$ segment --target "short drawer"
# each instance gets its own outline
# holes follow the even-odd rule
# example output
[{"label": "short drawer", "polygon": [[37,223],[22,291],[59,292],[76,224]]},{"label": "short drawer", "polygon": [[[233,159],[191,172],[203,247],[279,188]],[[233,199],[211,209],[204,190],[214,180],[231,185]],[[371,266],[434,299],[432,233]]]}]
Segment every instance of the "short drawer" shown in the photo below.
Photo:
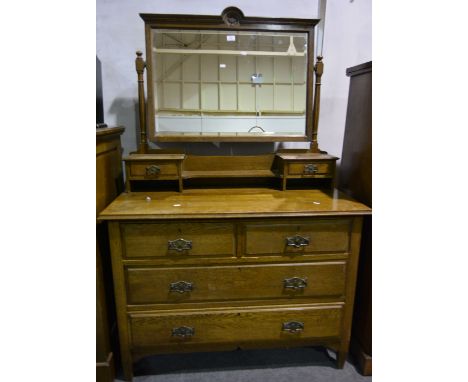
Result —
[{"label": "short drawer", "polygon": [[308,176],[319,175],[323,175],[331,173],[331,166],[329,163],[317,162],[301,162],[297,163],[289,163],[288,174],[293,175],[303,175]]},{"label": "short drawer", "polygon": [[245,255],[275,255],[310,253],[318,252],[327,253],[343,253],[348,251],[350,237],[351,219],[323,219],[306,222],[282,224],[280,223],[265,224],[261,223],[255,224],[246,224],[245,229]]},{"label": "short drawer", "polygon": [[328,296],[339,297],[344,295],[346,262],[326,262],[322,263],[230,266],[194,267],[154,268],[127,268],[128,304],[143,304],[239,300],[272,299],[303,297],[317,297]]},{"label": "short drawer", "polygon": [[275,308],[258,308],[208,312],[204,311],[172,313],[130,313],[130,327],[133,348],[159,347],[169,350],[173,348],[178,348],[181,344],[185,346],[211,344],[225,344],[230,343],[240,345],[255,341],[275,341],[288,343],[297,340],[328,338],[336,338],[340,336],[340,331],[342,312],[342,307],[338,305],[324,307],[312,307],[308,306],[289,308],[279,306]]},{"label": "short drawer", "polygon": [[178,178],[178,167],[176,162],[155,162],[149,161],[145,162],[139,161],[129,163],[129,173],[130,177],[134,177],[148,179],[155,179],[172,177],[173,178]]},{"label": "short drawer", "polygon": [[121,225],[124,256],[129,258],[138,257],[163,257],[170,256],[174,257],[191,256],[233,256],[235,253],[235,243],[234,228],[233,224],[227,223],[194,223],[190,224],[166,223],[126,223]]}]

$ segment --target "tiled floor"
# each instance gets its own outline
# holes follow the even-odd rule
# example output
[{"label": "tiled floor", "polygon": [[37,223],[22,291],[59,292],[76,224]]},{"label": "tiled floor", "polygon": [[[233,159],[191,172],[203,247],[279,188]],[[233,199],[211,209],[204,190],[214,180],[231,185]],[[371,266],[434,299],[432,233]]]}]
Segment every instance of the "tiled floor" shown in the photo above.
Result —
[{"label": "tiled floor", "polygon": [[343,370],[336,369],[334,361],[323,348],[298,348],[282,350],[251,350],[227,352],[183,354],[154,356],[143,359],[135,365],[135,375],[134,382],[273,382],[313,382],[317,381],[336,382],[371,382],[372,378],[362,376],[351,363],[347,362]]}]

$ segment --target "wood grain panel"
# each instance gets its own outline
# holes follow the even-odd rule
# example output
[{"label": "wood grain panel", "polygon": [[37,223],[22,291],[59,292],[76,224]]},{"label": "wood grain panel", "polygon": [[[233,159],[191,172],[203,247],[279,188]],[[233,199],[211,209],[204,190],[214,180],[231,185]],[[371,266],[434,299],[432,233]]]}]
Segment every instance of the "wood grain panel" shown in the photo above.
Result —
[{"label": "wood grain panel", "polygon": [[272,166],[274,155],[272,154],[265,154],[267,155],[244,156],[213,156],[187,155],[187,156],[184,162],[184,171],[237,171],[260,170],[270,170]]},{"label": "wood grain panel", "polygon": [[[289,342],[296,340],[339,337],[340,333],[340,326],[342,314],[342,305],[331,305],[330,306],[318,307],[303,306],[290,308],[280,306],[271,308],[259,308],[217,311],[208,311],[157,313],[136,313],[130,314],[130,322],[132,342],[135,348],[158,346],[175,350],[189,346],[207,344],[234,343],[240,345],[256,341],[277,341],[280,347],[282,342]],[[290,333],[282,330],[283,322],[298,321],[304,323],[304,331],[297,333]],[[188,338],[181,338],[172,336],[172,328],[186,326],[194,328],[195,334]]]},{"label": "wood grain panel", "polygon": [[[347,69],[346,73],[350,78],[350,85],[342,157],[340,168],[338,188],[354,198],[367,205],[372,207],[372,62],[369,62]],[[365,216],[363,223],[362,236],[357,285],[356,286],[356,298],[352,328],[351,350],[360,367],[363,375],[372,375],[372,220],[370,216]]]},{"label": "wood grain panel", "polygon": [[[330,166],[328,163],[310,162],[304,162],[300,163],[290,163],[288,169],[288,173],[292,175],[309,175],[322,174],[326,174],[330,172]],[[315,166],[317,170],[314,174],[307,174],[304,167],[309,164],[311,164]]]},{"label": "wood grain panel", "polygon": [[[158,161],[154,162],[149,161],[147,162],[142,162],[130,163],[130,176],[134,177],[151,178],[155,177],[160,178],[167,176],[173,176],[178,177],[178,171],[177,164],[173,162],[162,162]],[[160,173],[155,176],[146,176],[146,168],[152,165],[157,165],[160,169]]]},{"label": "wood grain panel", "polygon": [[[126,193],[122,194],[100,214],[99,219],[103,220],[164,219],[183,219],[247,217],[289,217],[296,216],[308,217],[319,216],[367,215],[371,213],[371,209],[339,192],[315,189],[282,191],[264,188],[250,188],[238,189],[227,188],[223,189],[185,189],[183,195],[177,192],[157,192],[137,193]],[[152,197],[150,202],[146,201],[146,196]]]},{"label": "wood grain panel", "polygon": [[[128,304],[178,303],[189,302],[207,302],[212,301],[287,298],[321,296],[342,296],[344,292],[345,280],[345,262],[330,262],[326,263],[231,266],[194,267],[164,268],[127,268]],[[298,277],[306,280],[307,286],[301,290],[294,290],[284,287],[284,279]],[[193,291],[182,293],[170,291],[170,284],[180,281],[185,281],[193,284]]]},{"label": "wood grain panel", "polygon": [[[233,256],[235,253],[235,245],[234,226],[230,223],[202,223],[192,224],[176,223],[160,224],[156,223],[152,224],[148,224],[128,223],[121,226],[124,244],[124,252],[127,258],[138,257],[161,257],[170,256],[174,257],[195,256]],[[168,249],[168,241],[176,240],[180,238],[187,240],[192,241],[192,249],[179,252],[175,250]]]},{"label": "wood grain panel", "polygon": [[[115,324],[115,320],[112,284],[110,276],[109,249],[107,244],[108,238],[104,224],[98,224],[96,232],[96,349],[96,382],[110,382],[114,380],[114,353],[116,346],[112,339],[115,334],[113,328]],[[96,129],[96,214],[100,213],[123,189],[123,178],[120,136],[124,130],[121,126],[112,128],[102,128]]]},{"label": "wood grain panel", "polygon": [[[277,254],[280,255],[289,254],[295,254],[319,252],[333,252],[340,253],[347,252],[349,247],[350,229],[350,219],[334,219],[326,220],[321,220],[311,221],[308,223],[299,222],[296,224],[246,224],[245,228],[246,234],[246,244],[245,255]],[[296,236],[296,234],[309,240],[309,245],[298,248],[287,246],[287,238]]]},{"label": "wood grain panel", "polygon": [[96,130],[96,214],[100,213],[123,189],[123,174],[121,162],[121,150],[120,136],[124,130],[123,128],[106,128],[101,130]]}]

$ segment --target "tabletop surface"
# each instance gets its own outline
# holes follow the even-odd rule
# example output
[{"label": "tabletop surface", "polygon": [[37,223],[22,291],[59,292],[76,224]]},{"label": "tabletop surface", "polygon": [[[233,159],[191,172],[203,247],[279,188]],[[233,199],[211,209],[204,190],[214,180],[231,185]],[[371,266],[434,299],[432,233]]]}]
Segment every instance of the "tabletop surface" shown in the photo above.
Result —
[{"label": "tabletop surface", "polygon": [[136,192],[124,193],[117,197],[99,216],[99,220],[167,219],[218,218],[278,217],[305,216],[366,215],[371,214],[371,209],[365,205],[356,201],[337,190],[289,190],[283,191],[265,188],[250,188],[234,189],[193,189],[185,190],[181,193],[177,192]]}]

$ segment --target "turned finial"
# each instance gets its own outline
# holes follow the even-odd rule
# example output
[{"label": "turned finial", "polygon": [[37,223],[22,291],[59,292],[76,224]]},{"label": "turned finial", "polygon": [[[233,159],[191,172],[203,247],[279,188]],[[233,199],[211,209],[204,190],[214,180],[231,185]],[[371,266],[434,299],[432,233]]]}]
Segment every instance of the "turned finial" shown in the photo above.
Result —
[{"label": "turned finial", "polygon": [[144,72],[146,64],[143,58],[142,59],[143,52],[137,49],[136,54],[135,65],[138,78],[138,93],[139,115],[140,137],[140,142],[138,152],[143,153],[147,152],[148,146],[146,131],[146,110],[144,88]]},{"label": "turned finial", "polygon": [[323,73],[323,69],[324,65],[322,61],[323,57],[324,56],[317,56],[317,61],[315,65],[314,70],[315,71],[317,76],[321,76]]},{"label": "turned finial", "polygon": [[139,50],[135,52],[137,56],[135,60],[136,67],[136,71],[140,74],[143,74],[143,72],[145,68],[146,65],[145,62],[142,57],[143,53],[143,52]]}]

